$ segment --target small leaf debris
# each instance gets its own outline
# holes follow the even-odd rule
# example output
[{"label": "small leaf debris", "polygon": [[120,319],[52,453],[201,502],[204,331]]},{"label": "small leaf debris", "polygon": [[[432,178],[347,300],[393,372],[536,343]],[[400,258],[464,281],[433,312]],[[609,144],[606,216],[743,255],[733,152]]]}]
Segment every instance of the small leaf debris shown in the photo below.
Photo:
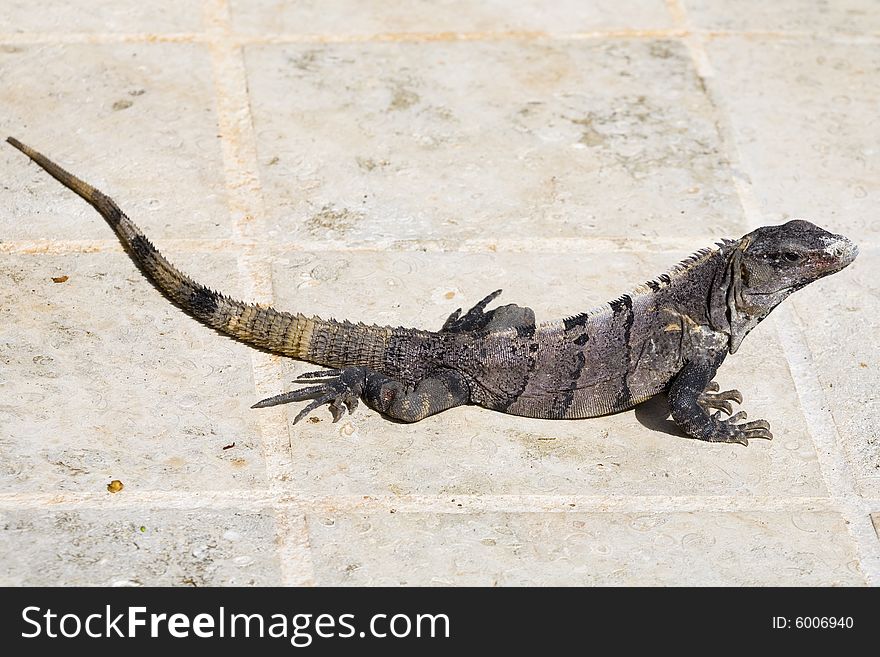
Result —
[{"label": "small leaf debris", "polygon": [[121,491],[124,487],[123,483],[119,480],[112,480],[107,486],[108,492],[112,493],[116,493]]},{"label": "small leaf debris", "polygon": [[222,447],[222,450],[227,450],[232,448],[235,447],[236,443],[234,442],[232,443]]},{"label": "small leaf debris", "polygon": [[63,276],[53,277],[50,279],[54,282],[52,283],[60,284],[65,282],[69,280],[69,276],[65,275],[61,275]]}]

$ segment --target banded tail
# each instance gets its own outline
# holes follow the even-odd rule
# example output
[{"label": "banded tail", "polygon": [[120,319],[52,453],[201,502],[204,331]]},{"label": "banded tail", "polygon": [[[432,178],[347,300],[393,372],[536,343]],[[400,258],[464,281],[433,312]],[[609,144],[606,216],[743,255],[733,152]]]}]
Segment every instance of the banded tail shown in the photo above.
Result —
[{"label": "banded tail", "polygon": [[171,264],[153,245],[112,199],[56,164],[40,153],[12,137],[8,137],[7,142],[27,156],[57,180],[93,206],[113,229],[136,264],[167,297],[199,321],[239,340],[279,354],[331,367],[363,366],[383,370],[385,347],[392,332],[390,328],[340,322],[278,311],[272,308],[231,299],[194,281]]}]

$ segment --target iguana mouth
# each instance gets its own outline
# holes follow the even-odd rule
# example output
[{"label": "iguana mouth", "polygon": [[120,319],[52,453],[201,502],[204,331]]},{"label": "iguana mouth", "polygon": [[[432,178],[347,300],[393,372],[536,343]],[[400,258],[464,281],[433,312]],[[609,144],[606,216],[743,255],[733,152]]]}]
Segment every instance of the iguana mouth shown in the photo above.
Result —
[{"label": "iguana mouth", "polygon": [[825,250],[818,255],[815,260],[820,267],[825,270],[820,273],[820,278],[839,271],[843,269],[853,262],[859,253],[858,246],[847,238],[840,237],[838,240],[827,246]]}]

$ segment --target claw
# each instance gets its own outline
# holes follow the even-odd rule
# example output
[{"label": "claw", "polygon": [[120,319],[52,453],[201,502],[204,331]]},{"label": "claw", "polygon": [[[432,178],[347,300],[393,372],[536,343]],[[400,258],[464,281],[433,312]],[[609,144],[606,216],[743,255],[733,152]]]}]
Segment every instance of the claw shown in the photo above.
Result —
[{"label": "claw", "polygon": [[262,408],[291,402],[302,401],[310,398],[324,390],[325,386],[321,385],[311,386],[279,394],[262,400],[253,405],[251,408]]},{"label": "claw", "polygon": [[333,393],[327,394],[317,398],[301,410],[293,420],[294,425],[296,424],[305,417],[313,410],[326,403],[331,401],[333,398]]},{"label": "claw", "polygon": [[261,408],[291,402],[311,400],[294,418],[293,424],[297,423],[318,407],[328,404],[334,422],[338,421],[344,416],[346,409],[351,414],[356,407],[365,382],[366,369],[354,367],[353,368],[324,370],[306,373],[297,377],[297,381],[320,381],[315,384],[267,398],[255,404],[252,408]]},{"label": "claw", "polygon": [[338,403],[335,399],[329,405],[329,409],[331,413],[332,417],[332,422],[335,423],[339,421],[343,417],[345,413],[346,404],[343,402]]},{"label": "claw", "polygon": [[707,386],[705,391],[699,395],[699,402],[705,409],[716,409],[724,411],[728,415],[732,415],[733,409],[731,402],[741,404],[743,399],[742,394],[737,390],[729,390],[718,393],[719,385],[715,382],[711,382]]},{"label": "claw", "polygon": [[301,374],[296,377],[297,381],[301,380],[326,378],[337,377],[343,372],[339,369],[328,369],[326,370],[321,370],[308,372]]},{"label": "claw", "polygon": [[747,415],[745,411],[740,411],[725,420],[720,420],[716,411],[712,418],[717,424],[718,435],[712,440],[719,442],[737,443],[748,447],[748,440],[757,439],[773,440],[769,423],[765,420],[758,420],[736,424],[742,420],[746,419]]},{"label": "claw", "polygon": [[742,404],[743,400],[743,396],[739,391],[734,389],[735,390],[730,390],[725,393],[720,393],[727,395],[727,400],[733,401],[738,404]]},{"label": "claw", "polygon": [[463,308],[458,308],[452,313],[450,315],[447,319],[444,325],[444,328],[455,323],[459,318]]},{"label": "claw", "polygon": [[757,438],[769,440],[773,440],[773,436],[770,430],[770,426],[768,422],[764,420],[757,420],[740,425],[739,424],[739,429],[743,431],[749,438]]},{"label": "claw", "polygon": [[709,398],[704,396],[700,398],[700,403],[706,408],[716,409],[724,412],[728,415],[731,415],[733,410],[731,405],[728,401]]},{"label": "claw", "polygon": [[487,320],[484,316],[484,311],[487,305],[500,295],[503,290],[496,290],[484,298],[462,315],[461,307],[449,315],[440,332],[454,332],[459,331],[466,327],[468,331],[480,327],[481,323],[485,324]]}]

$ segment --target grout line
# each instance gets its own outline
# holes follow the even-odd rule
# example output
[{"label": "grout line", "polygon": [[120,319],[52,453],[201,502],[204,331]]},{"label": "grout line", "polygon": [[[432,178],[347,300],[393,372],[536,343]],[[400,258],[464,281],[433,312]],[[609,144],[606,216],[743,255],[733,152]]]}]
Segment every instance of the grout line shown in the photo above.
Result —
[{"label": "grout line", "polygon": [[[773,313],[773,322],[788,365],[808,431],[813,441],[822,477],[834,505],[843,518],[858,551],[860,569],[869,585],[880,585],[880,543],[877,539],[866,501],[859,497],[842,448],[840,436],[821,386],[807,341],[802,327],[788,306],[783,305]],[[698,35],[693,35],[685,40],[698,73],[702,79],[707,95],[716,109],[720,136],[733,170],[746,171],[736,139],[734,127],[728,116],[713,99],[714,93],[709,82],[715,76],[706,48]],[[747,230],[753,230],[764,224],[762,209],[746,176],[732,175],[733,181],[742,207]],[[665,0],[677,25],[689,32],[688,17],[680,0]]]},{"label": "grout line", "polygon": [[[877,44],[880,33],[825,33],[805,31],[700,29],[688,27],[649,29],[602,29],[577,32],[550,32],[539,30],[416,32],[397,32],[350,34],[281,33],[265,35],[234,33],[228,30],[201,32],[138,33],[76,32],[67,33],[37,32],[0,33],[0,43],[10,45],[96,45],[133,43],[137,44],[170,43],[220,44],[230,47],[265,45],[396,43],[535,41],[557,40],[562,41],[614,39],[674,39],[692,36],[703,39],[743,38],[748,39],[809,40],[856,45]],[[666,0],[671,14],[676,15],[677,0]],[[204,0],[214,5],[219,0]]]},{"label": "grout line", "polygon": [[740,513],[781,512],[836,512],[835,506],[828,497],[807,496],[801,497],[760,496],[630,495],[495,494],[451,495],[414,494],[406,495],[349,495],[319,496],[302,493],[279,494],[274,488],[259,490],[200,491],[127,491],[116,494],[98,492],[0,493],[0,511],[97,509],[102,511],[137,508],[181,510],[236,508],[250,510],[272,508],[286,511],[284,523],[294,534],[294,545],[302,544],[300,524],[307,514],[418,513],[469,514],[476,513],[688,513],[711,512]]},{"label": "grout line", "polygon": [[[253,127],[243,47],[229,41],[229,9],[226,0],[203,0],[203,7],[212,64],[218,125],[224,165],[228,201],[232,215],[235,237],[245,242],[238,258],[238,268],[245,282],[244,294],[256,302],[271,303],[273,298],[272,269],[268,254],[257,247],[253,240],[265,236],[265,208],[260,182],[256,140]],[[281,585],[296,585],[312,582],[315,576],[303,517],[292,518],[287,508],[276,508],[276,534],[281,572]],[[259,427],[270,491],[278,495],[283,491],[284,482],[291,479],[290,433],[286,413],[282,407],[259,411],[255,420]],[[280,370],[275,364],[275,356],[251,349],[252,372],[256,391],[263,397],[281,392]]]},{"label": "grout line", "polygon": [[276,543],[280,566],[282,583],[287,586],[312,586],[316,585],[314,564],[312,559],[307,512],[311,511],[311,504],[304,510],[276,503],[274,507],[277,525],[276,534]]}]

